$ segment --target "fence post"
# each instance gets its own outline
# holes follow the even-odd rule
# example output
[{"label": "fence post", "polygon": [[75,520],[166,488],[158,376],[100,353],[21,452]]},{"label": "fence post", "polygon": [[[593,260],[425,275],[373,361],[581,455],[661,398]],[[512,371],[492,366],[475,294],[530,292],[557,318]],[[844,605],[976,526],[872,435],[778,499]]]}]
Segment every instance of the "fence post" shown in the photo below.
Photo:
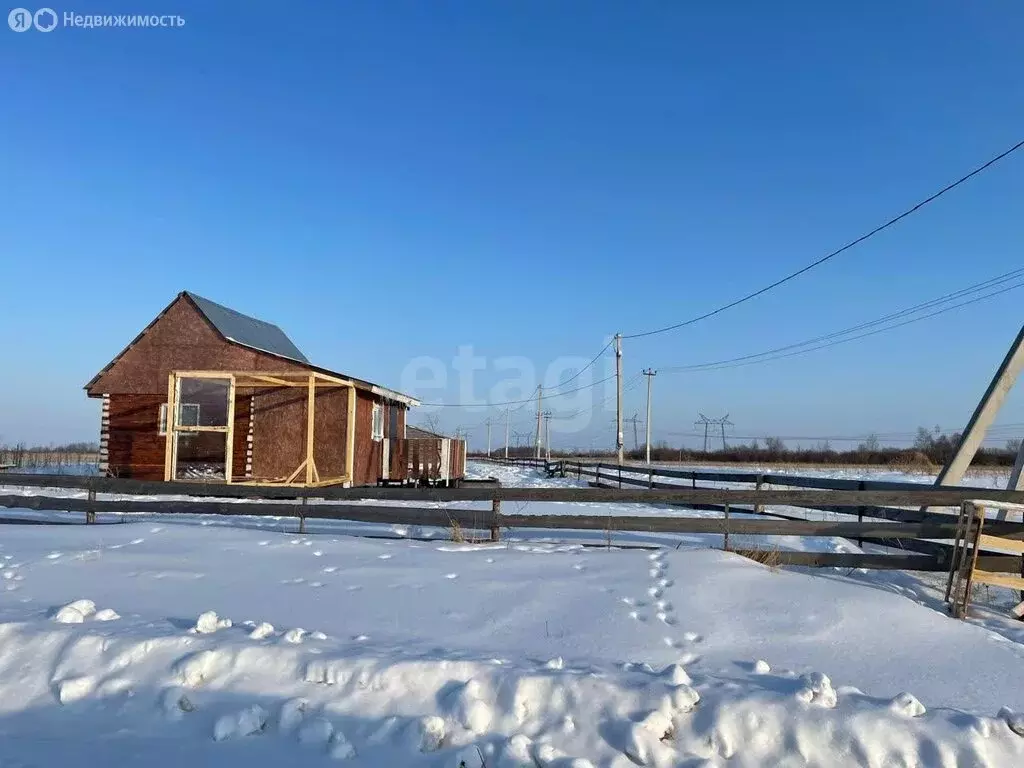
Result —
[{"label": "fence post", "polygon": [[597,461],[595,468],[595,484],[600,487],[601,473],[601,462]]},{"label": "fence post", "polygon": [[728,501],[724,505],[724,539],[723,550],[729,550],[729,533],[730,507]]},{"label": "fence post", "polygon": [[300,510],[299,519],[299,528],[298,532],[301,534],[305,533],[305,508],[308,502],[308,498],[304,495],[301,499],[301,505],[302,509]]},{"label": "fence post", "polygon": [[653,469],[649,469],[648,474],[648,490],[653,489],[653,481],[654,473]]},{"label": "fence post", "polygon": [[[763,473],[759,473],[756,482],[755,486],[755,490],[759,492],[762,490],[763,482]],[[754,512],[759,515],[764,514],[764,505],[760,503],[756,503],[754,507]]]},{"label": "fence post", "polygon": [[88,490],[87,499],[86,524],[94,524],[96,521],[95,501],[96,503],[96,492],[94,488],[90,487]]},{"label": "fence post", "polygon": [[490,530],[490,538],[491,542],[498,542],[500,539],[500,527],[501,505],[501,500],[495,497],[492,501],[492,516]]},{"label": "fence post", "polygon": [[[859,523],[863,523],[864,515],[865,506],[859,506],[857,513]],[[858,490],[862,492],[865,488],[864,480],[860,480],[858,486]],[[857,538],[858,547],[863,547],[863,538],[859,537]]]},{"label": "fence post", "polygon": [[622,485],[622,465],[618,464],[618,487],[621,491]]}]

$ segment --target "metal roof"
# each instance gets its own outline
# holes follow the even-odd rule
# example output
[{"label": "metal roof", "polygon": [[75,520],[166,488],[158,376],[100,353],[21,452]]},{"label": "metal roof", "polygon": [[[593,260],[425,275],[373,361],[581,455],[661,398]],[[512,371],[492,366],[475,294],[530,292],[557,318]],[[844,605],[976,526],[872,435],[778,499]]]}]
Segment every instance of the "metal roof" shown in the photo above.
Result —
[{"label": "metal roof", "polygon": [[227,339],[236,343],[306,364],[311,363],[278,326],[246,315],[190,292],[185,292],[216,330]]},{"label": "metal roof", "polygon": [[412,425],[406,425],[406,439],[430,439],[443,438],[446,436]]}]

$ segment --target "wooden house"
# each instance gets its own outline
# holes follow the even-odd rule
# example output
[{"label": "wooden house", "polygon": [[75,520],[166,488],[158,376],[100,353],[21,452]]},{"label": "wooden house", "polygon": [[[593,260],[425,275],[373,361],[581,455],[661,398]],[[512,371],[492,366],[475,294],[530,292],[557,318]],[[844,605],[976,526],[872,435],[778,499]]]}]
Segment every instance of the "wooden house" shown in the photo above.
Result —
[{"label": "wooden house", "polygon": [[188,292],[182,292],[123,350],[85,386],[89,397],[102,399],[101,466],[108,475],[153,480],[207,480],[216,482],[313,486],[337,484],[364,485],[386,480],[420,479],[406,460],[405,434],[407,410],[419,402],[399,392],[312,364],[280,328]]}]

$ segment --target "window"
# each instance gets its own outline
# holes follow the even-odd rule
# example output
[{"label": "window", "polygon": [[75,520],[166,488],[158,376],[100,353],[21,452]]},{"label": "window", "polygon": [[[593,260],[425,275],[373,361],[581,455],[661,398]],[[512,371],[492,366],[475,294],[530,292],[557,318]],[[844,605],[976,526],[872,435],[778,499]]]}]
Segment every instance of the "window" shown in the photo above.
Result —
[{"label": "window", "polygon": [[375,441],[381,441],[384,437],[384,417],[383,410],[380,404],[374,403],[372,410],[372,439]]},{"label": "window", "polygon": [[[196,403],[183,403],[179,405],[179,426],[199,426],[199,417],[200,405]],[[158,434],[165,437],[167,433],[167,402],[160,405],[158,421]]]}]

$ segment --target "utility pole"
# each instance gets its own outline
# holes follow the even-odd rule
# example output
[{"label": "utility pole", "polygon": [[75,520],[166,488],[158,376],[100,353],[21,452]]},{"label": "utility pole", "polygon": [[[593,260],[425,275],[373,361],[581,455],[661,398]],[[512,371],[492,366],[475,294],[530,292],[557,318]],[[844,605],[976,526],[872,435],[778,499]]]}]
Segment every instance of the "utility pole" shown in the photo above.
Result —
[{"label": "utility pole", "polygon": [[507,405],[506,410],[506,422],[505,439],[504,458],[507,460],[509,457],[509,446],[510,424],[510,409]]},{"label": "utility pole", "polygon": [[491,420],[489,416],[486,422],[487,430],[487,445],[486,454],[489,459],[491,455]]},{"label": "utility pole", "polygon": [[651,407],[651,389],[653,377],[657,375],[657,372],[649,368],[642,372],[647,378],[647,401],[646,424],[646,462],[649,466],[651,462],[651,418],[652,412]]},{"label": "utility pole", "polygon": [[546,460],[550,462],[551,456],[550,425],[552,415],[551,410],[544,413],[545,427],[545,438]]},{"label": "utility pole", "polygon": [[615,334],[615,341],[616,368],[617,408],[617,431],[616,438],[617,460],[619,467],[624,463],[623,409],[622,353],[622,338],[621,334]]},{"label": "utility pole", "polygon": [[541,445],[542,435],[541,430],[542,408],[542,386],[539,384],[537,394],[537,419],[536,430],[535,453],[535,458],[538,459],[541,457]]}]

